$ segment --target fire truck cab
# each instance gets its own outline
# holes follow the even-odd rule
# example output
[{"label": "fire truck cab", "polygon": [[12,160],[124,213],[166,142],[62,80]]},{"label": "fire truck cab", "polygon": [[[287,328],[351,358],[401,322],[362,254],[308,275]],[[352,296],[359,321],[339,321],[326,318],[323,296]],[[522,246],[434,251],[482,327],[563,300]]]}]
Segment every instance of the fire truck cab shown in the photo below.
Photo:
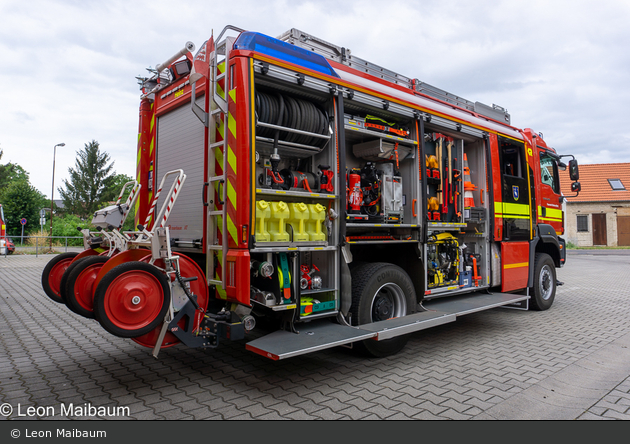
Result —
[{"label": "fire truck cab", "polygon": [[[182,169],[187,177],[166,225],[171,250],[192,259],[202,271],[187,278],[202,281],[211,291],[206,303],[188,314],[194,325],[188,339],[177,337],[191,346],[214,347],[223,339],[239,339],[264,326],[266,332],[245,344],[248,350],[276,360],[340,345],[356,347],[373,356],[385,356],[402,350],[410,333],[452,321],[461,315],[502,306],[546,310],[553,304],[557,283],[555,270],[565,264],[563,196],[558,175],[567,166],[538,132],[511,126],[511,117],[505,108],[470,101],[354,56],[350,51],[293,28],[276,38],[227,26],[215,41],[212,36],[193,57],[190,44],[140,81],[141,93],[137,179],[142,187],[135,211],[139,222],[146,219],[157,192],[156,181],[170,170]],[[577,161],[569,161],[574,192],[579,192]],[[216,316],[229,313],[221,322]]]}]

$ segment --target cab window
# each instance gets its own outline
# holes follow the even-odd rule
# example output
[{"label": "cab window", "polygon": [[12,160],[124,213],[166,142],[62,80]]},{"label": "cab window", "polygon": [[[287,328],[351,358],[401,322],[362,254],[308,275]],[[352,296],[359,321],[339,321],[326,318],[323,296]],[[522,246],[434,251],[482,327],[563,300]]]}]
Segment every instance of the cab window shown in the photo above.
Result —
[{"label": "cab window", "polygon": [[541,177],[542,183],[551,187],[555,193],[559,193],[559,186],[558,171],[557,164],[554,158],[547,154],[541,151],[540,156],[540,163]]}]

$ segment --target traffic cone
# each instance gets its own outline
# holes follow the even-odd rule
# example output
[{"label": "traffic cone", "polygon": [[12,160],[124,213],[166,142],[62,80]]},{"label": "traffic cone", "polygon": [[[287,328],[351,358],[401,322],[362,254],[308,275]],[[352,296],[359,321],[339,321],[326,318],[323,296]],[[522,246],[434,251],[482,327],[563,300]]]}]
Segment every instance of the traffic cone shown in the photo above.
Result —
[{"label": "traffic cone", "polygon": [[468,165],[467,156],[464,152],[464,207],[466,208],[475,207],[473,192],[477,187],[471,183],[470,170]]}]

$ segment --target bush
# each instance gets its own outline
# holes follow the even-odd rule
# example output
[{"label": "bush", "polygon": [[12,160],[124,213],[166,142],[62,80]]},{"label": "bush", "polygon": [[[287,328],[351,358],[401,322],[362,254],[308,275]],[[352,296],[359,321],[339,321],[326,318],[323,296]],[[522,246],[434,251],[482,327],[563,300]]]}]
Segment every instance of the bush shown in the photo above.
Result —
[{"label": "bush", "polygon": [[[77,227],[94,229],[89,222],[84,221],[77,216],[69,214],[62,217],[53,217],[53,225],[52,236],[62,236],[73,237],[82,236]],[[83,246],[83,239],[68,239],[68,246]],[[53,239],[53,241],[60,241],[65,243],[64,239]]]},{"label": "bush", "polygon": [[573,243],[569,241],[570,242],[567,242],[566,248],[569,249],[577,249],[577,245],[576,245]]}]

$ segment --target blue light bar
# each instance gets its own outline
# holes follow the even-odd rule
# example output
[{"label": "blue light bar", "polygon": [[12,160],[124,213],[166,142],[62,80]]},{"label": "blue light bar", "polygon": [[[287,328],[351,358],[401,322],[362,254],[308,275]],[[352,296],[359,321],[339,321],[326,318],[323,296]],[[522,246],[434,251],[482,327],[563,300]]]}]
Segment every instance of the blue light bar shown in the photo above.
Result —
[{"label": "blue light bar", "polygon": [[324,57],[315,53],[260,33],[248,32],[243,32],[237,39],[234,44],[234,49],[247,50],[255,51],[302,67],[311,70],[335,77],[340,77],[329,64]]}]

